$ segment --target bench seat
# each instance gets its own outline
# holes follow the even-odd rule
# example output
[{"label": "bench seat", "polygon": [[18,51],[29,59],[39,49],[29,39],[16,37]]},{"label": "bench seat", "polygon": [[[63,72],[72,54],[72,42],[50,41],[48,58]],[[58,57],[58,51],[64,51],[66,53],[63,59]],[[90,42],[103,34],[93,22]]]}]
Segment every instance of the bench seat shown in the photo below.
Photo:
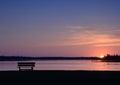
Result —
[{"label": "bench seat", "polygon": [[19,71],[24,70],[33,70],[33,69],[35,66],[35,62],[18,62],[18,65]]}]

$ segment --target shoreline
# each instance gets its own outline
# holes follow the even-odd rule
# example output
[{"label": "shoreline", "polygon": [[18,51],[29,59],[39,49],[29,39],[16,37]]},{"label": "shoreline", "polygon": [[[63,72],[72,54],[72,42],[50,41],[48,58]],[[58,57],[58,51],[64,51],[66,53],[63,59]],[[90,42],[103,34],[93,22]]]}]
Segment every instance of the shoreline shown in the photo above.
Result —
[{"label": "shoreline", "polygon": [[23,77],[27,77],[29,74],[29,78],[32,77],[32,76],[42,78],[40,79],[47,77],[45,78],[49,78],[51,75],[53,79],[55,77],[60,78],[60,76],[63,76],[64,79],[64,77],[68,78],[66,77],[71,78],[72,78],[74,77],[72,76],[77,77],[81,78],[82,76],[82,79],[87,78],[104,78],[102,79],[106,78],[104,79],[109,78],[109,79],[112,78],[119,78],[120,80],[120,71],[106,71],[108,70],[104,71],[89,70],[73,70],[75,71],[71,70],[40,70],[26,71],[21,71],[15,70],[17,71],[0,71],[0,78],[4,76],[5,77],[10,77],[8,76],[16,77],[20,77],[18,76]]},{"label": "shoreline", "polygon": [[22,83],[22,84],[26,83],[26,84],[30,83],[31,85],[31,83],[35,84],[36,82],[36,84],[47,83],[50,81],[51,83],[55,83],[57,81],[59,83],[63,83],[67,82],[68,83],[72,82],[76,83],[76,82],[80,84],[82,83],[85,84],[85,83],[87,84],[89,80],[89,83],[93,84],[93,83],[97,84],[94,82],[105,83],[106,81],[107,85],[109,82],[110,84],[113,83],[115,84],[119,83],[120,79],[120,71],[96,71],[80,70],[73,71],[63,70],[35,70],[33,71],[0,71],[0,81],[5,83],[6,82],[7,84],[7,80],[9,82],[13,81]]}]

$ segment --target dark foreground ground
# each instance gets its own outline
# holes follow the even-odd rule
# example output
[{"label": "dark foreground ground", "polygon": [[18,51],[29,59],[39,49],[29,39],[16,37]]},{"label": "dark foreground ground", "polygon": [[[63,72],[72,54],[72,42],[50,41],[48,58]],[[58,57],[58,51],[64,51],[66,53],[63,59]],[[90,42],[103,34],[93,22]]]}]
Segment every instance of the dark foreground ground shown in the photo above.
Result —
[{"label": "dark foreground ground", "polygon": [[79,83],[80,84],[85,84],[89,85],[94,84],[102,84],[104,85],[106,83],[107,85],[112,83],[115,84],[119,85],[120,83],[120,71],[57,71],[53,70],[55,71],[51,71],[45,70],[47,71],[40,70],[42,71],[0,71],[0,83],[9,83],[9,85],[13,85],[14,84],[19,85],[17,84],[25,85],[25,84],[29,85],[27,84],[40,85],[38,84],[43,85],[45,84],[52,85],[53,83],[57,85],[60,84],[61,84],[61,85],[66,83],[68,84],[66,85],[71,84],[75,85]]}]

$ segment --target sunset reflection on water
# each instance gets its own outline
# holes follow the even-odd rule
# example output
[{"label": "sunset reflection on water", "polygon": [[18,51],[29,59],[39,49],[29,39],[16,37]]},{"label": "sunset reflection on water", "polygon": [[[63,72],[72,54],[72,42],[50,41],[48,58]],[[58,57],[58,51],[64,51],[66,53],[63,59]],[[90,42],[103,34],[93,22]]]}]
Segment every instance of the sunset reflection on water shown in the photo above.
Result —
[{"label": "sunset reflection on water", "polygon": [[[105,71],[105,70],[110,71],[114,71],[112,70],[116,71],[120,71],[120,62],[103,62],[96,60],[51,60],[45,61],[46,60],[42,61],[31,61],[36,63],[34,70],[92,70],[90,71],[94,70]],[[1,61],[0,64],[0,70],[18,70],[17,65],[17,61]]]}]

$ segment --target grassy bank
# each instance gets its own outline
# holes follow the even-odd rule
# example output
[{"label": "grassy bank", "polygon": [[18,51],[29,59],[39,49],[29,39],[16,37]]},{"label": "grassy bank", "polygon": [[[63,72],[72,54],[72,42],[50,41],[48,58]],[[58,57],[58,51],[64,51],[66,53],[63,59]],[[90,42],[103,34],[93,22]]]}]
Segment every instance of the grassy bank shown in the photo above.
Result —
[{"label": "grassy bank", "polygon": [[113,83],[118,83],[116,82],[120,81],[120,71],[54,71],[56,70],[51,71],[45,70],[47,71],[43,70],[40,70],[42,71],[0,71],[0,80],[4,82],[5,81],[14,81],[12,82],[16,81],[20,83],[26,83],[24,82],[31,83],[29,82],[34,83],[38,83],[42,82],[46,83],[48,81],[54,82],[57,81],[61,82],[64,81],[68,82],[75,81],[83,83],[83,82],[86,83],[85,81],[96,82],[94,81],[104,82],[110,83],[112,81],[116,81]]}]

